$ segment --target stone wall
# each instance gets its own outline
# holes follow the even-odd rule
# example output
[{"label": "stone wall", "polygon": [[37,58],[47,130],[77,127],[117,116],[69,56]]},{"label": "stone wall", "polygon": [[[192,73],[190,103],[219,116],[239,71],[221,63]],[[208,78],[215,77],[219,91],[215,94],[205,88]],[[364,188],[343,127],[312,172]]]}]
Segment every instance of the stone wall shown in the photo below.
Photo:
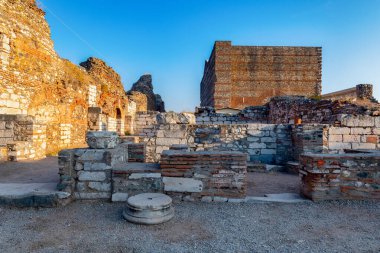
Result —
[{"label": "stone wall", "polygon": [[59,190],[67,192],[75,199],[111,199],[111,171],[112,167],[122,164],[126,164],[128,160],[127,144],[121,144],[113,149],[69,149],[60,151],[58,160],[59,165],[60,183],[58,187]]},{"label": "stone wall", "polygon": [[269,111],[267,106],[251,106],[253,107],[248,107],[242,110],[236,114],[220,113],[216,113],[214,108],[208,107],[196,108],[195,117],[196,115],[196,124],[237,124],[260,123],[268,123],[268,115]]},{"label": "stone wall", "polygon": [[216,41],[209,60],[205,65],[204,76],[201,82],[201,106],[211,106],[217,108],[238,108],[242,109],[248,106],[265,104],[271,97],[283,95],[292,95],[317,96],[321,94],[321,73],[322,55],[321,48],[317,47],[269,47],[247,46],[232,46],[230,41]]},{"label": "stone wall", "polygon": [[212,125],[163,124],[165,125],[155,125],[150,130],[146,129],[140,138],[142,142],[146,143],[146,158],[148,162],[159,162],[161,154],[164,150],[169,150],[170,146],[176,144],[186,144],[196,151],[204,150],[215,151],[238,151],[243,152],[249,155],[249,161],[255,162],[272,163],[277,163],[282,164],[287,162],[289,155],[289,149],[291,149],[291,133],[289,125],[257,124]]},{"label": "stone wall", "polygon": [[201,198],[205,199],[214,197],[214,202],[216,197],[226,202],[228,198],[236,198],[240,199],[246,197],[246,189],[247,155],[239,152],[211,151],[205,151],[193,152],[168,150],[163,152],[160,163],[162,178],[165,192],[169,194],[177,193],[184,197],[195,200]]},{"label": "stone wall", "polygon": [[342,90],[326,94],[323,94],[322,97],[323,99],[340,100],[352,100],[363,99],[372,100],[373,98],[373,85],[371,84],[359,84],[354,87],[347,89]]},{"label": "stone wall", "polygon": [[380,182],[379,178],[380,172],[380,158],[379,153],[357,153],[355,154],[311,154],[301,156],[301,166],[300,170],[301,180],[301,191],[303,195],[315,201],[322,200],[353,199],[380,199]]},{"label": "stone wall", "polygon": [[108,117],[120,120],[120,127],[115,129],[121,134],[125,134],[125,126],[124,122],[126,117],[133,117],[134,111],[130,111],[129,101],[124,89],[119,75],[103,61],[95,58],[90,58],[79,66],[60,58],[55,51],[50,34],[50,29],[45,19],[45,13],[38,8],[34,0],[0,0],[0,60],[2,64],[0,71],[0,114],[33,116],[35,125],[40,123],[46,125],[46,153],[53,154],[64,148],[85,146],[85,133],[88,128],[88,107],[99,107],[103,118],[100,122],[105,123],[106,125],[98,128],[107,129],[107,119]]},{"label": "stone wall", "polygon": [[7,160],[14,161],[26,159],[40,159],[45,157],[46,153],[46,125],[37,123],[35,122],[33,117],[22,115],[0,115],[0,145],[3,149],[3,160]]},{"label": "stone wall", "polygon": [[317,100],[319,99],[308,99],[304,97],[292,96],[286,96],[273,98],[268,104],[269,110],[269,122],[277,124],[283,124],[294,123],[295,118],[300,118],[303,123],[314,124],[312,123],[327,124],[337,124],[339,125],[342,119],[342,115],[346,114],[353,115],[373,115],[378,114],[376,107],[370,108],[358,105],[345,101]]}]

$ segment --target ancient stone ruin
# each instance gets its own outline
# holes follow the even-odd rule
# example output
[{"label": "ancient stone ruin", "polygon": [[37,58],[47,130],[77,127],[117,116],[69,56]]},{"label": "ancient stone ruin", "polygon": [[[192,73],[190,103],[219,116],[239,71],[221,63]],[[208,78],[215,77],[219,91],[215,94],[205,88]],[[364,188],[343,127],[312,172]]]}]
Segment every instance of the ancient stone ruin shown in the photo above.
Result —
[{"label": "ancient stone ruin", "polygon": [[65,204],[71,201],[89,199],[125,202],[132,196],[147,193],[167,194],[175,201],[246,202],[252,199],[252,184],[249,180],[253,172],[265,173],[272,168],[298,175],[301,196],[314,200],[337,199],[380,199],[379,163],[380,151],[380,106],[372,97],[372,85],[359,85],[353,88],[321,96],[321,68],[322,50],[318,47],[270,47],[232,46],[230,42],[216,42],[210,58],[206,63],[201,84],[201,105],[192,113],[166,112],[162,98],[153,92],[152,75],[143,75],[127,93],[118,74],[102,60],[91,57],[78,66],[59,57],[54,50],[49,28],[43,13],[32,0],[0,0],[0,53],[2,66],[0,72],[0,159],[10,161],[41,158],[58,153],[60,203]]},{"label": "ancient stone ruin", "polygon": [[[119,75],[102,60],[92,57],[83,62],[78,66],[58,56],[54,49],[50,34],[50,29],[45,19],[45,14],[36,4],[34,0],[23,1],[19,0],[14,1],[2,0],[0,4],[0,57],[1,61],[0,82],[0,160],[42,159],[48,154],[57,154],[61,149],[68,148],[86,146],[85,135],[88,130],[103,130],[114,131],[121,135],[134,133],[134,119],[136,111],[156,110],[151,105],[150,94],[134,93],[128,96],[125,91]],[[163,102],[156,93],[154,100],[159,110],[164,110]]]}]

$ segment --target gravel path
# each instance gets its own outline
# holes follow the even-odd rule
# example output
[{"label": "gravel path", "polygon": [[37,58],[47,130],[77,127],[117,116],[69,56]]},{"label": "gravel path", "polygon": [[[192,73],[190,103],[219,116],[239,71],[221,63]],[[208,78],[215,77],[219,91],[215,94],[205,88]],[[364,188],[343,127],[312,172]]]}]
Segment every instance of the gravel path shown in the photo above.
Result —
[{"label": "gravel path", "polygon": [[234,204],[230,203],[175,203],[176,215],[174,219],[166,223],[152,226],[135,225],[122,220],[121,215],[124,204],[117,204],[93,202],[76,202],[64,207],[49,209],[21,209],[0,207],[0,252],[380,252],[380,202],[332,202],[291,204],[271,203],[267,204],[251,203]]}]

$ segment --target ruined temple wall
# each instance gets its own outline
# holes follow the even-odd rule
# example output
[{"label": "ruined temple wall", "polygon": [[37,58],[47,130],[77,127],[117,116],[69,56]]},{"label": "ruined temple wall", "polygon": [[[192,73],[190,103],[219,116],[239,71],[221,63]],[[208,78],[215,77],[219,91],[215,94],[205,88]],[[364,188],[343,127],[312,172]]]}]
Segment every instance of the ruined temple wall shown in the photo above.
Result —
[{"label": "ruined temple wall", "polygon": [[258,105],[262,105],[269,101],[271,97],[283,95],[290,95],[317,96],[321,95],[321,69],[322,55],[321,48],[317,47],[272,47],[250,46],[232,46],[230,41],[217,41],[214,46],[210,59],[205,66],[204,76],[201,83],[201,106],[212,106],[216,108],[237,108],[242,109],[248,106]]}]

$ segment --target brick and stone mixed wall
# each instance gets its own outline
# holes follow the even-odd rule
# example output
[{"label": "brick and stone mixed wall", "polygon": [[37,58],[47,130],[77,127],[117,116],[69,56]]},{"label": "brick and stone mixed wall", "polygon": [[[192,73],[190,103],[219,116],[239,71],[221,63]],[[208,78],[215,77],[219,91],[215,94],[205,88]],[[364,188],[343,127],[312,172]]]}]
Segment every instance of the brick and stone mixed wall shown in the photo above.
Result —
[{"label": "brick and stone mixed wall", "polygon": [[214,202],[216,196],[222,201],[227,201],[228,198],[244,198],[246,194],[247,155],[239,152],[213,151],[203,151],[193,152],[168,150],[163,152],[160,163],[162,178],[165,192],[171,194],[177,193],[182,195],[186,195],[186,198],[193,199],[209,198],[214,197]]},{"label": "brick and stone mixed wall", "polygon": [[252,107],[248,107],[244,109],[236,114],[220,113],[216,113],[214,108],[210,107],[206,107],[196,108],[195,117],[196,115],[196,124],[237,124],[260,123],[268,123],[268,115],[269,111],[267,106],[253,106]]},{"label": "brick and stone mixed wall", "polygon": [[380,158],[379,153],[357,153],[353,154],[317,154],[301,155],[301,162],[300,172],[301,180],[301,191],[303,195],[315,201],[322,200],[353,199],[380,199]]},{"label": "brick and stone mixed wall", "polygon": [[35,122],[33,116],[17,115],[0,115],[0,146],[2,149],[2,160],[7,160],[14,161],[26,159],[40,159],[45,157],[46,153],[46,125]]},{"label": "brick and stone mixed wall", "polygon": [[87,111],[89,107],[100,107],[102,116],[121,120],[121,127],[116,128],[121,134],[125,132],[123,128],[123,121],[128,116],[132,117],[134,113],[130,111],[129,101],[118,74],[104,62],[95,58],[90,58],[79,66],[60,58],[55,51],[48,24],[45,19],[45,14],[36,4],[35,0],[0,0],[0,60],[1,64],[0,73],[0,114],[15,115],[26,115],[33,116],[36,124],[40,122],[46,126],[46,153],[57,153],[61,148],[84,146],[85,142],[84,138],[88,125]]},{"label": "brick and stone mixed wall", "polygon": [[169,150],[171,145],[180,144],[186,144],[196,151],[204,150],[215,151],[238,151],[243,152],[249,155],[249,161],[255,162],[259,161],[265,163],[285,163],[288,159],[291,148],[291,131],[289,125],[257,124],[212,125],[161,124],[163,125],[156,125],[150,131],[146,130],[141,136],[140,140],[146,144],[146,160],[149,162],[159,162],[162,151]]},{"label": "brick and stone mixed wall", "polygon": [[249,46],[232,46],[230,41],[216,41],[209,60],[205,65],[204,75],[201,84],[201,106],[212,106],[216,108],[238,108],[242,109],[248,106],[265,104],[271,97],[283,95],[292,95],[317,96],[321,94],[321,78],[322,50],[318,47],[271,47]]}]

